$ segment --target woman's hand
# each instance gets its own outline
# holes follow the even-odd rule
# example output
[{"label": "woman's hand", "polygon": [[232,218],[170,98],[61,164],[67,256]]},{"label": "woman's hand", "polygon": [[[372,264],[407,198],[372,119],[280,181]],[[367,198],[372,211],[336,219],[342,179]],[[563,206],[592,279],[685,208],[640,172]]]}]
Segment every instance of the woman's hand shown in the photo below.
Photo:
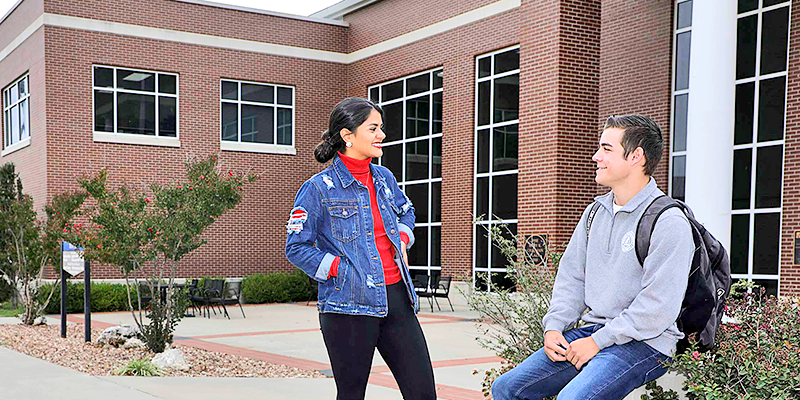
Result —
[{"label": "woman's hand", "polygon": [[408,265],[408,261],[407,246],[405,242],[403,241],[401,241],[401,250],[403,259],[406,265],[407,267]]}]

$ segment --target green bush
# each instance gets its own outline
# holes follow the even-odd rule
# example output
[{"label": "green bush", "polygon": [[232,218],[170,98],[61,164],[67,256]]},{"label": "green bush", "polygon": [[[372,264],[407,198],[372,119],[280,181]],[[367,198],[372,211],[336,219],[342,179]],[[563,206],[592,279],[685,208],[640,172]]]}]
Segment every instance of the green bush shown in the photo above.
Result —
[{"label": "green bush", "polygon": [[118,375],[137,376],[142,376],[146,377],[153,376],[161,376],[161,371],[151,361],[146,358],[136,358],[131,360],[124,366],[114,371],[114,373]]},{"label": "green bush", "polygon": [[764,288],[740,279],[732,288],[731,295],[726,302],[726,314],[731,318],[731,322],[722,324],[717,332],[716,348],[701,354],[696,348],[697,343],[690,338],[691,348],[685,352],[676,356],[670,368],[685,377],[683,388],[686,398],[693,400],[736,400],[775,399],[787,400],[800,398],[800,358],[797,353],[800,348],[800,299],[766,297]]},{"label": "green bush", "polygon": [[0,274],[0,303],[10,300],[13,295],[14,291],[13,286],[6,281]]},{"label": "green bush", "polygon": [[290,274],[277,272],[266,274],[256,274],[245,277],[242,283],[242,294],[246,303],[279,303],[295,301],[304,301],[309,299],[315,288],[311,285],[307,276],[301,270],[297,270]]},{"label": "green bush", "polygon": [[[126,288],[124,284],[99,283],[91,283],[91,312],[129,311]],[[84,283],[67,283],[67,313],[82,313],[84,309]],[[55,288],[52,299],[45,310],[45,314],[56,314],[60,313],[60,285]],[[39,289],[38,293],[39,301],[44,301],[53,284],[45,284]],[[131,299],[136,308],[136,292],[132,290]]]}]

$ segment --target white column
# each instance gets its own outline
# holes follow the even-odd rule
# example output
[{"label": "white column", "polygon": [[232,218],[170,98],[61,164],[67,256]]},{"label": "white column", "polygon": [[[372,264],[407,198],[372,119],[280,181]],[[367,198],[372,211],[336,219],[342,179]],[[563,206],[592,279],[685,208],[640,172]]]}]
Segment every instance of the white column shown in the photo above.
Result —
[{"label": "white column", "polygon": [[695,213],[696,218],[728,249],[730,244],[732,184],[733,176],[732,165],[735,104],[735,83],[737,12],[737,1],[693,1],[689,77],[689,87],[685,199]]}]

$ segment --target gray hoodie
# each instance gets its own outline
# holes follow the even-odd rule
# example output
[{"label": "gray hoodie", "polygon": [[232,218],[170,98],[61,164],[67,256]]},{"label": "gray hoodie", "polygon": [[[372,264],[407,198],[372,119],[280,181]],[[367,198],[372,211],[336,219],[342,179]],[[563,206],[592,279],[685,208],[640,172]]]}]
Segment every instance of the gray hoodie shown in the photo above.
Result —
[{"label": "gray hoodie", "polygon": [[590,206],[586,208],[560,261],[550,307],[543,320],[545,331],[553,330],[562,332],[571,327],[580,319],[588,323],[606,325],[591,336],[600,349],[634,340],[643,341],[653,348],[670,357],[674,356],[677,341],[685,336],[677,329],[676,322],[686,288],[691,261],[695,248],[688,220],[679,209],[671,208],[659,217],[652,234],[649,251],[643,266],[639,264],[635,250],[635,234],[639,219],[654,198],[663,195],[652,180],[614,215],[613,208],[613,191],[595,199],[601,205],[594,217],[587,242],[586,221]]}]

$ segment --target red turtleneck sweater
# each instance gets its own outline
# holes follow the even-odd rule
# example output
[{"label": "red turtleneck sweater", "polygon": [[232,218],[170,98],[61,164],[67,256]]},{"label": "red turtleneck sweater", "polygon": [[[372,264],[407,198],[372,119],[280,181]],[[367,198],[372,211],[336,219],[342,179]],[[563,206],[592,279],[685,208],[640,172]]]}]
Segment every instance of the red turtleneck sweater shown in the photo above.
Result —
[{"label": "red turtleneck sweater", "polygon": [[[382,264],[384,272],[384,282],[389,285],[399,282],[401,278],[400,270],[394,261],[395,250],[386,232],[377,202],[376,192],[370,169],[371,159],[360,160],[349,157],[339,152],[338,155],[354,178],[363,184],[368,188],[370,200],[374,232],[374,238]],[[331,267],[329,275],[337,277],[339,261],[339,257],[337,257]],[[401,232],[400,235],[403,242],[407,244],[410,240],[406,233]]]}]

